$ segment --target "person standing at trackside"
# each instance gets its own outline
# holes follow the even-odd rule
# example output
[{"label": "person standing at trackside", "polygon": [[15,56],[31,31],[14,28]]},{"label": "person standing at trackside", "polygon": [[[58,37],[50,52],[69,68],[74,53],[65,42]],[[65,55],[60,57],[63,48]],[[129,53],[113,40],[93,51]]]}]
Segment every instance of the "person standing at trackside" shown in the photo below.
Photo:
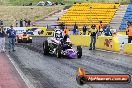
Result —
[{"label": "person standing at trackside", "polygon": [[70,37],[69,36],[69,29],[66,27],[65,26],[64,32],[64,36]]},{"label": "person standing at trackside", "polygon": [[83,35],[86,35],[87,27],[85,24],[83,27]]},{"label": "person standing at trackside", "polygon": [[110,30],[110,25],[105,25],[103,28],[104,35],[107,36],[112,36],[112,34]]},{"label": "person standing at trackside", "polygon": [[131,43],[132,39],[132,23],[131,21],[130,25],[126,30],[126,32],[128,36],[128,43]]},{"label": "person standing at trackside", "polygon": [[91,49],[95,50],[96,37],[96,35],[98,31],[96,28],[96,25],[92,25],[90,29],[89,30],[90,35],[91,33],[90,37],[91,35],[91,41],[89,50],[93,50]]},{"label": "person standing at trackside", "polygon": [[8,34],[9,44],[9,53],[12,48],[12,51],[15,51],[14,47],[15,49],[15,43],[16,35],[16,31],[14,30],[12,25],[11,24],[9,31],[8,29],[6,33]]},{"label": "person standing at trackside", "polygon": [[3,25],[3,20],[1,18],[0,23],[0,25]]},{"label": "person standing at trackside", "polygon": [[77,34],[78,30],[78,27],[76,23],[75,23],[73,31],[73,34]]},{"label": "person standing at trackside", "polygon": [[61,30],[64,31],[65,25],[63,22],[60,24],[59,25]]},{"label": "person standing at trackside", "polygon": [[16,18],[15,23],[17,28],[19,24],[19,22]]},{"label": "person standing at trackside", "polygon": [[103,26],[102,21],[99,21],[99,23],[96,28],[98,29],[98,35],[101,36],[103,32]]},{"label": "person standing at trackside", "polygon": [[21,19],[20,22],[20,27],[23,27],[23,19]]},{"label": "person standing at trackside", "polygon": [[[132,22],[128,21],[127,24],[127,28],[126,29],[130,27],[130,23]],[[126,34],[127,36],[127,32],[126,30]]]},{"label": "person standing at trackside", "polygon": [[31,21],[32,20],[28,19],[27,24],[28,27],[32,26],[31,25]]},{"label": "person standing at trackside", "polygon": [[3,26],[1,26],[0,29],[0,52],[5,52],[5,34]]}]

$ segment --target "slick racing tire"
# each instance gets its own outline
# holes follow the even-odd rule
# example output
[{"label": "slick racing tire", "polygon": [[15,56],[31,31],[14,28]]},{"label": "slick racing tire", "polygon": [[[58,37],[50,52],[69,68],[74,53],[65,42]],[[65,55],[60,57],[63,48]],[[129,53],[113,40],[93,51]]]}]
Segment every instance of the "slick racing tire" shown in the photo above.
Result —
[{"label": "slick racing tire", "polygon": [[17,39],[17,40],[18,43],[22,43],[22,40],[21,39]]},{"label": "slick racing tire", "polygon": [[23,43],[28,43],[28,39],[27,38],[23,38],[22,42],[23,40]]},{"label": "slick racing tire", "polygon": [[56,50],[56,54],[57,58],[61,58],[61,47],[59,45]]},{"label": "slick racing tire", "polygon": [[27,42],[32,43],[32,39],[28,39],[30,40]]},{"label": "slick racing tire", "polygon": [[80,58],[81,58],[82,54],[82,50],[81,46],[77,46],[77,57]]},{"label": "slick racing tire", "polygon": [[44,55],[49,55],[49,50],[48,41],[45,41],[43,44],[43,49]]}]

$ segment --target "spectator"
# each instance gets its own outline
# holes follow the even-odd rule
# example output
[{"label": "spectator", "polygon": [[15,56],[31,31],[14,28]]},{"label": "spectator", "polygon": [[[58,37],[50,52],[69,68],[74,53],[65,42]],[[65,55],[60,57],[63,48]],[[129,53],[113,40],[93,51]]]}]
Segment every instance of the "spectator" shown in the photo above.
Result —
[{"label": "spectator", "polygon": [[75,22],[74,29],[78,29],[78,27],[76,23]]},{"label": "spectator", "polygon": [[5,52],[5,33],[2,25],[0,28],[0,52]]},{"label": "spectator", "polygon": [[126,32],[128,36],[128,43],[131,43],[132,39],[132,23],[130,23],[130,25],[126,30]]},{"label": "spectator", "polygon": [[13,28],[13,26],[11,25],[9,30],[7,30],[8,37],[9,41],[9,53],[12,48],[12,51],[15,51],[14,47],[15,49],[15,44],[16,32]]},{"label": "spectator", "polygon": [[50,28],[48,27],[50,26],[46,25],[46,29]]},{"label": "spectator", "polygon": [[[127,28],[129,28],[130,27],[130,23],[132,22],[128,21],[127,24]],[[127,36],[127,32],[126,30],[126,34]]]},{"label": "spectator", "polygon": [[100,37],[103,32],[103,26],[102,21],[99,21],[99,24],[97,26],[98,32],[98,34]]},{"label": "spectator", "polygon": [[58,2],[55,2],[55,5],[58,5]]},{"label": "spectator", "polygon": [[128,28],[129,27],[131,22],[129,20],[127,23]]},{"label": "spectator", "polygon": [[76,29],[71,30],[73,31],[73,35],[77,34],[76,33]]},{"label": "spectator", "polygon": [[60,29],[64,31],[65,26],[63,22],[60,24]]},{"label": "spectator", "polygon": [[89,50],[93,50],[91,49],[95,50],[96,37],[97,31],[99,30],[96,29],[96,25],[92,25],[89,31],[91,33],[90,37],[91,35],[91,41]]},{"label": "spectator", "polygon": [[61,5],[66,5],[64,3],[60,2]]},{"label": "spectator", "polygon": [[104,35],[107,36],[112,36],[112,34],[110,30],[110,25],[105,25],[103,29]]},{"label": "spectator", "polygon": [[68,38],[69,36],[68,37],[69,34],[69,30],[66,26],[64,30],[64,36],[65,34]]},{"label": "spectator", "polygon": [[41,30],[40,31],[39,29],[38,34],[41,35]]},{"label": "spectator", "polygon": [[32,6],[32,3],[29,3],[29,6]]},{"label": "spectator", "polygon": [[77,34],[78,30],[78,27],[76,23],[75,23],[73,31],[73,34]]},{"label": "spectator", "polygon": [[41,34],[44,34],[44,31],[42,29]]},{"label": "spectator", "polygon": [[1,18],[0,22],[0,26],[3,25],[3,20]]},{"label": "spectator", "polygon": [[15,22],[16,23],[16,27],[18,27],[19,22],[18,22],[17,18]]},{"label": "spectator", "polygon": [[1,25],[1,19],[0,21],[0,27]]},{"label": "spectator", "polygon": [[40,35],[44,33],[44,31],[43,30],[39,30],[38,33]]},{"label": "spectator", "polygon": [[23,27],[23,19],[21,19],[20,22],[20,27]]},{"label": "spectator", "polygon": [[83,35],[86,35],[87,27],[85,24],[83,27]]},{"label": "spectator", "polygon": [[76,29],[76,34],[78,35],[82,35],[82,34],[79,29]]},{"label": "spectator", "polygon": [[28,25],[28,22],[26,18],[24,19],[25,27],[29,26]]},{"label": "spectator", "polygon": [[57,20],[58,22],[59,20],[59,16]]},{"label": "spectator", "polygon": [[27,26],[30,27],[31,23],[31,21],[29,19],[27,22]]}]

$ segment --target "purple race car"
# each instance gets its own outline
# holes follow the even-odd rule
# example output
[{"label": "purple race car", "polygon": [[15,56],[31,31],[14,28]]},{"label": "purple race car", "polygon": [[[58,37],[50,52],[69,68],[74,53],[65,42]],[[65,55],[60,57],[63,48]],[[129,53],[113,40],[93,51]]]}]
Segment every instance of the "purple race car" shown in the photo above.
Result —
[{"label": "purple race car", "polygon": [[64,41],[62,37],[62,39],[57,39],[53,37],[52,38],[48,38],[45,42],[44,40],[43,47],[44,55],[54,54],[58,57],[56,58],[61,58],[62,56],[66,56],[70,58],[77,58],[75,57],[80,58],[81,58],[82,54],[82,50],[81,46],[77,46],[77,50],[75,50],[72,48],[72,44],[69,38],[65,41],[65,39]]}]

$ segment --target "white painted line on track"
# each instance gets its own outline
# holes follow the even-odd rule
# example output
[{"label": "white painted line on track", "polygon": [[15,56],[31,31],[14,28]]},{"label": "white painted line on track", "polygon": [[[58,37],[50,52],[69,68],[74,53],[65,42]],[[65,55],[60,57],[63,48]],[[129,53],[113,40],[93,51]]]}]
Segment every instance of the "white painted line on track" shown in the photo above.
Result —
[{"label": "white painted line on track", "polygon": [[20,76],[27,86],[29,88],[35,88],[29,80],[20,69],[15,62],[10,56],[7,52],[6,54],[7,56],[13,65]]}]

